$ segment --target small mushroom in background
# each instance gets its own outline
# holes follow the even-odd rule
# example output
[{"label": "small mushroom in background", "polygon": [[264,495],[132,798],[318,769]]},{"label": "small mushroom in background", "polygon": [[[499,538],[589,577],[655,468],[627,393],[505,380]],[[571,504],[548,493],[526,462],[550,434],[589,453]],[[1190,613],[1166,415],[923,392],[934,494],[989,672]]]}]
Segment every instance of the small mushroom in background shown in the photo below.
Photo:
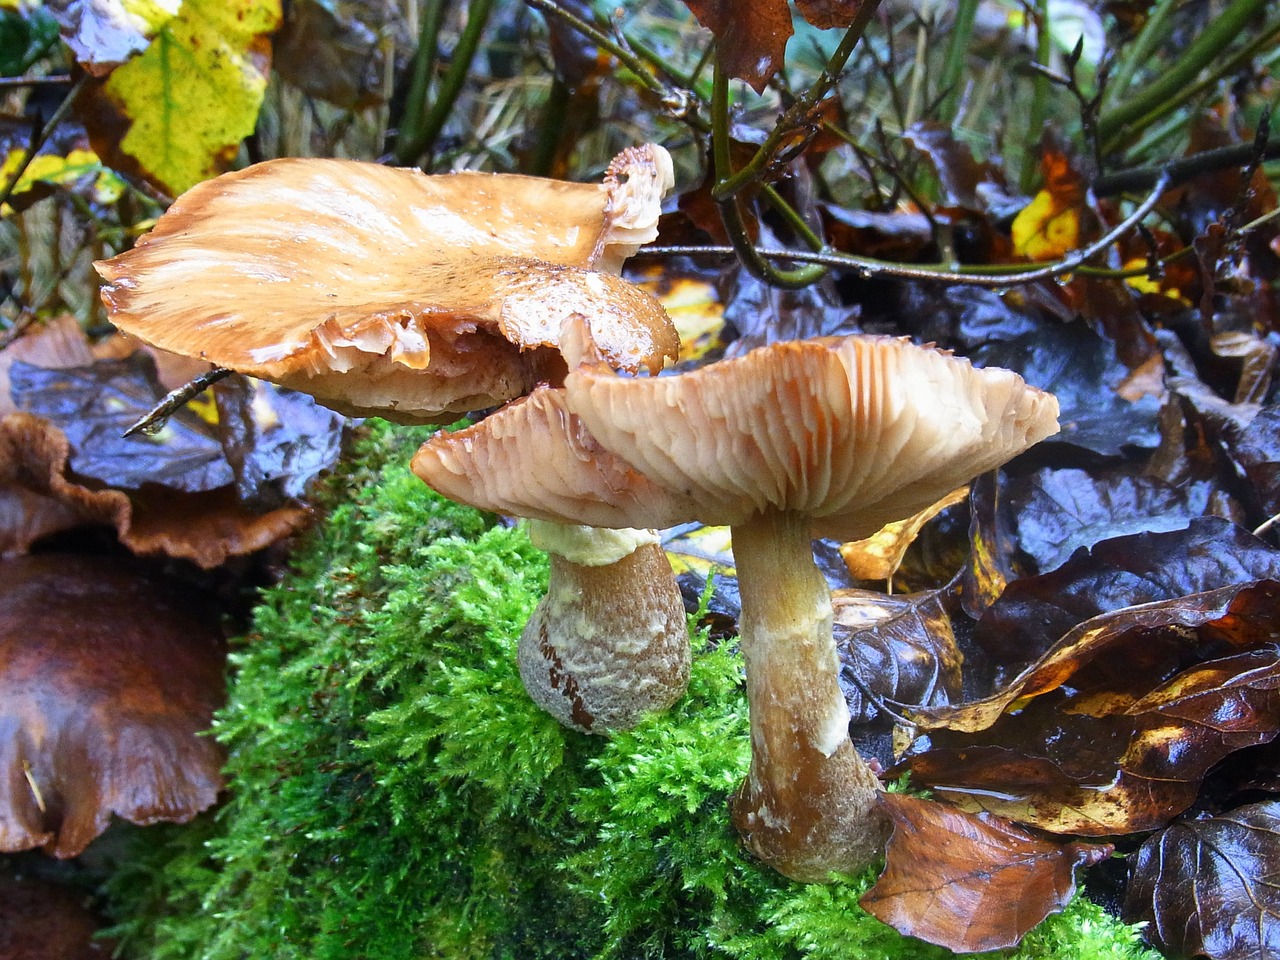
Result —
[{"label": "small mushroom in background", "polygon": [[[110,318],[121,330],[157,346],[304,391],[340,412],[410,423],[446,423],[471,410],[508,403],[544,383],[557,383],[587,355],[621,371],[656,373],[678,356],[678,335],[660,303],[616,274],[636,248],[656,238],[661,198],[674,185],[671,159],[662,147],[648,145],[627,149],[611,162],[602,185],[574,184],[521,176],[464,173],[436,176],[349,160],[274,160],[199,185],[180,198],[133,250],[97,265]],[[534,534],[553,556],[549,589],[520,641],[521,673],[533,698],[568,725],[594,732],[630,727],[649,709],[674,703],[687,685],[689,653],[682,601],[668,562],[650,532],[606,533],[542,526]],[[633,699],[631,709],[584,708],[576,691],[601,684],[580,651],[602,645],[639,664],[659,633],[661,675],[673,694]],[[564,330],[583,325],[580,335],[565,339]],[[627,610],[628,624],[608,610]]]},{"label": "small mushroom in background", "polygon": [[104,565],[99,557],[47,554],[0,561],[0,853],[40,848],[59,858],[75,857],[118,816],[141,825],[164,821],[185,822],[213,804],[222,785],[220,747],[205,735],[224,696],[225,650],[217,620],[194,595],[123,560]]},{"label": "small mushroom in background", "polygon": [[[461,434],[439,435],[426,443],[413,462],[419,476],[448,496],[487,509],[599,526],[668,525],[691,520],[731,526],[742,604],[740,641],[746,665],[752,748],[751,769],[733,801],[733,819],[751,852],[791,879],[814,882],[863,869],[879,856],[887,828],[874,809],[879,782],[849,740],[850,713],[839,686],[830,589],[814,562],[811,542],[815,534],[853,541],[919,511],[959,484],[1006,461],[1057,430],[1057,402],[1007,370],[974,368],[966,360],[897,339],[858,336],[776,344],[675,377],[624,379],[586,366],[570,374],[562,390],[545,389]],[[482,463],[561,464],[560,476],[486,472]],[[565,486],[582,494],[576,500],[562,494]],[[512,429],[523,422],[538,425],[536,430]]]}]

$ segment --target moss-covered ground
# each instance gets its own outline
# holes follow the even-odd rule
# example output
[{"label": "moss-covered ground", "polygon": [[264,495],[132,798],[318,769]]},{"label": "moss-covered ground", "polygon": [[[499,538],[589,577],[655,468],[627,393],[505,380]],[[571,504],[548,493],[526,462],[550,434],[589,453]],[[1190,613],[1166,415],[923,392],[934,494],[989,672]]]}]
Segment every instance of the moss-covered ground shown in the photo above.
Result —
[{"label": "moss-covered ground", "polygon": [[[193,825],[139,831],[135,854],[111,885],[112,906],[129,955],[148,958],[383,960],[418,958],[790,958],[879,960],[950,957],[948,952],[903,938],[861,911],[856,901],[872,877],[829,886],[795,885],[745,860],[728,825],[726,800],[747,766],[746,714],[738,662],[729,648],[698,641],[689,696],[676,709],[610,741],[566,731],[527,702],[514,665],[515,641],[545,582],[545,562],[522,532],[433,496],[405,467],[422,433],[378,427],[363,442],[351,466],[328,483],[329,515],[297,553],[290,575],[264,595],[251,633],[239,644],[229,702],[217,720],[216,734],[229,750],[229,797],[217,814]],[[1065,912],[1046,921],[1010,956],[1019,960],[1128,960],[1145,955],[1132,932],[1080,897]]]}]

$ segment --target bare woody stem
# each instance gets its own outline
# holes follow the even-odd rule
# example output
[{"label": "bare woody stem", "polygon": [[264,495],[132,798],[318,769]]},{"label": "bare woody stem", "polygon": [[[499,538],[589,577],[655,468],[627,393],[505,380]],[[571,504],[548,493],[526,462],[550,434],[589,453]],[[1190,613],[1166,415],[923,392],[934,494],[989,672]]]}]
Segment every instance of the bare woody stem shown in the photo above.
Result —
[{"label": "bare woody stem", "polygon": [[734,554],[742,596],[741,645],[746,665],[752,751],[751,771],[733,801],[733,820],[750,851],[792,880],[826,882],[832,873],[854,873],[866,868],[881,855],[886,830],[874,808],[879,782],[848,739],[849,712],[838,682],[838,661],[833,637],[830,589],[813,560],[809,518],[775,511],[733,528]]}]

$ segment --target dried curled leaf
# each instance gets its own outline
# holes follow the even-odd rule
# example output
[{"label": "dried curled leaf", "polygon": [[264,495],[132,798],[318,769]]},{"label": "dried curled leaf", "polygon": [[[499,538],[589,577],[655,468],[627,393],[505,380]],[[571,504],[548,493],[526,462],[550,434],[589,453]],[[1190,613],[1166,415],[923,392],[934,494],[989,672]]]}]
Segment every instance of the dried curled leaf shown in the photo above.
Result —
[{"label": "dried curled leaf", "polygon": [[1010,948],[1049,914],[1063,908],[1075,894],[1075,869],[1095,863],[1111,854],[1111,846],[1042,840],[995,816],[967,814],[938,802],[896,794],[882,794],[879,803],[895,824],[886,853],[886,870],[859,902],[873,915],[903,933],[962,953]]},{"label": "dried curled leaf", "polygon": [[1280,953],[1280,802],[1270,801],[1246,806],[1210,819],[1178,822],[1147,841],[1139,851],[1126,897],[1125,916],[1130,922],[1148,922],[1148,936],[1169,955],[1210,957],[1214,960],[1266,960]]}]

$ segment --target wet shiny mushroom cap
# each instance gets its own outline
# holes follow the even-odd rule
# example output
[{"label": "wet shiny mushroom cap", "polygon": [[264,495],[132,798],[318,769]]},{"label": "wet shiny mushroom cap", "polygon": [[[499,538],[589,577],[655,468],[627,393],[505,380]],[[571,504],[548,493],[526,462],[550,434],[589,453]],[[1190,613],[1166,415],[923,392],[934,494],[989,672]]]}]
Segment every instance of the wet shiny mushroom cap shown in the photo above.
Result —
[{"label": "wet shiny mushroom cap", "polygon": [[301,389],[347,414],[384,414],[406,422],[430,422],[523,395],[545,376],[546,352],[558,349],[560,328],[570,316],[584,316],[605,361],[626,370],[659,369],[679,348],[674,328],[658,303],[614,275],[629,252],[655,236],[661,193],[671,185],[669,157],[651,144],[619,155],[602,184],[577,184],[522,176],[464,173],[430,176],[411,170],[343,160],[281,158],[200,184],[182,196],[133,250],[95,265],[106,282],[102,294],[113,324],[155,346]]},{"label": "wet shiny mushroom cap", "polygon": [[565,404],[595,441],[655,484],[698,503],[698,520],[732,526],[773,510],[810,516],[816,535],[854,541],[921,510],[963,482],[1002,463],[1058,430],[1056,399],[1008,370],[976,367],[941,350],[887,337],[853,336],[780,343],[676,377],[621,378],[587,367],[569,375]]},{"label": "wet shiny mushroom cap", "polygon": [[731,526],[772,510],[811,516],[816,535],[857,540],[924,508],[965,481],[1008,460],[1057,430],[1057,400],[1004,369],[982,369],[942,351],[895,338],[855,336],[776,344],[675,377],[627,378],[586,366],[570,374],[562,391],[548,389],[462,433],[437,435],[420,450],[413,467],[426,482],[449,497],[490,510],[560,522],[610,526],[666,526],[694,519]]},{"label": "wet shiny mushroom cap", "polygon": [[48,554],[0,561],[0,820],[0,853],[40,848],[58,857],[75,857],[118,816],[139,824],[188,820],[213,804],[221,787],[222,750],[212,738],[203,735],[224,695],[225,655],[216,616],[179,586],[152,578],[125,561],[80,556]]}]

